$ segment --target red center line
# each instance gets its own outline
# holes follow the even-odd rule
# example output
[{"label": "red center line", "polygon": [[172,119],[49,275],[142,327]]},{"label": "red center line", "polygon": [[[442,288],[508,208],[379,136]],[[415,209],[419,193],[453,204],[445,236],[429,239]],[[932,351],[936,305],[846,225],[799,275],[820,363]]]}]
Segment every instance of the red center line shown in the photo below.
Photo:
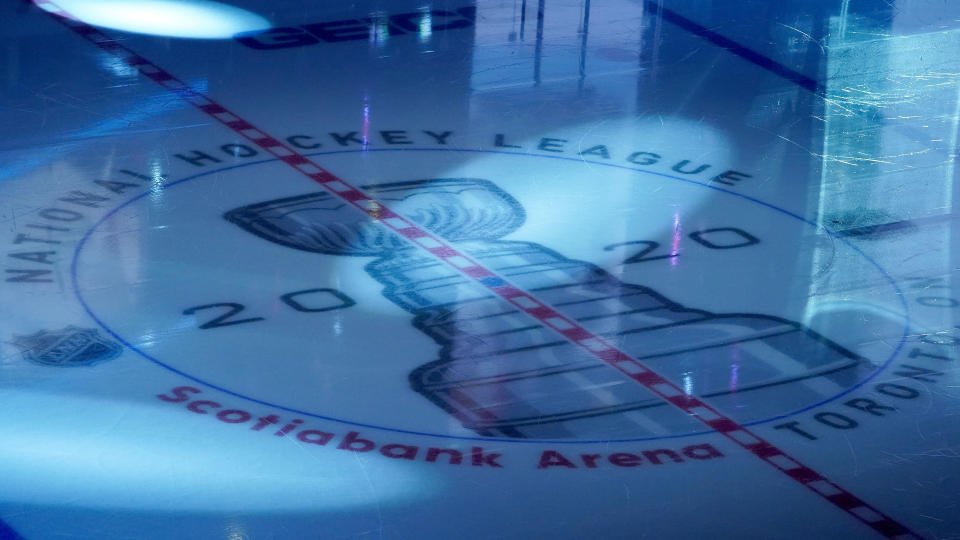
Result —
[{"label": "red center line", "polygon": [[740,425],[695,396],[688,395],[678,386],[553,308],[543,303],[434,235],[405,218],[209,98],[195,91],[160,67],[138,55],[99,30],[78,20],[49,0],[32,1],[75,32],[199,109],[211,117],[322,186],[330,192],[484,287],[666,401],[704,424],[887,538],[901,540],[921,538],[900,523]]}]

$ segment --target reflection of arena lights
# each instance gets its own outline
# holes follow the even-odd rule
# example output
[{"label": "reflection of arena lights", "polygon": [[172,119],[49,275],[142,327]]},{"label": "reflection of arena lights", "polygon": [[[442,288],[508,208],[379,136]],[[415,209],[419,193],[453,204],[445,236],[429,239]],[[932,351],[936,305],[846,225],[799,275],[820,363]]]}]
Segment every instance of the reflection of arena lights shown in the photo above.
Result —
[{"label": "reflection of arena lights", "polygon": [[514,237],[560,251],[566,256],[611,268],[631,254],[628,248],[603,250],[603,246],[639,240],[655,240],[660,246],[655,256],[670,255],[668,266],[675,267],[682,264],[682,258],[675,257],[685,248],[688,236],[702,221],[702,216],[722,211],[716,205],[710,210],[699,208],[717,197],[716,191],[681,181],[675,178],[717,187],[729,186],[712,179],[732,170],[744,171],[738,177],[758,174],[742,158],[728,133],[704,119],[642,117],[612,119],[529,136],[516,135],[495,142],[495,147],[501,146],[522,155],[507,157],[501,152],[478,156],[462,167],[441,172],[442,176],[486,178],[521,201],[527,218],[523,228]]},{"label": "reflection of arena lights", "polygon": [[[432,476],[406,466],[408,461],[388,458],[375,451],[362,457],[356,452],[338,450],[335,442],[323,447],[243,429],[180,409],[165,409],[162,403],[110,402],[94,396],[69,396],[30,391],[4,394],[7,400],[32,427],[28,429],[9,423],[0,426],[0,469],[6,489],[0,496],[1,503],[50,505],[50,501],[85,501],[90,507],[180,512],[240,511],[263,512],[320,511],[343,513],[368,509],[399,500],[408,502],[431,496],[436,486]],[[193,417],[211,422],[195,426],[189,421]],[[277,459],[277,455],[295,456],[299,459]],[[222,448],[240,449],[225,455]],[[51,403],[53,408],[35,406],[39,403]]]},{"label": "reflection of arena lights", "polygon": [[229,38],[238,33],[261,31],[270,28],[269,22],[261,16],[239,8],[210,0],[57,0],[56,4],[77,19],[96,26],[128,32],[182,38],[218,39]]}]

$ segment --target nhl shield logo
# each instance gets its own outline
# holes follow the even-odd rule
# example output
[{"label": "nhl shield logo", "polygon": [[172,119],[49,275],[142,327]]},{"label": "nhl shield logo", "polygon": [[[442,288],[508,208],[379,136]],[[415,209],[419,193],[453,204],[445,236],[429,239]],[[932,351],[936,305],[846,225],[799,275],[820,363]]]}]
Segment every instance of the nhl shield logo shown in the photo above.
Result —
[{"label": "nhl shield logo", "polygon": [[77,366],[86,366],[117,357],[123,351],[121,346],[100,336],[97,330],[68,326],[60,330],[44,330],[27,336],[14,336],[12,343],[22,351],[22,355],[26,360],[43,365],[60,367]]}]

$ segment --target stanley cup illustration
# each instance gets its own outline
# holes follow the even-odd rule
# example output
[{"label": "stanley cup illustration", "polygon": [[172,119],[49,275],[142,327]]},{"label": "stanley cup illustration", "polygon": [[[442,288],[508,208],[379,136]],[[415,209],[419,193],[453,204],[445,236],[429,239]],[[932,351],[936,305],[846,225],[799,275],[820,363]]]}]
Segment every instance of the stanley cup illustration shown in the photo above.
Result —
[{"label": "stanley cup illustration", "polygon": [[[318,192],[245,206],[225,213],[225,219],[260,237],[291,248],[335,256],[371,257],[365,271],[384,286],[383,295],[413,315],[413,325],[440,345],[439,357],[427,359],[410,374],[411,387],[480,435],[540,438],[633,437],[674,433],[690,420],[664,405],[660,399],[477,284],[327,192]],[[872,366],[864,359],[797,323],[775,317],[755,314],[716,314],[679,305],[647,287],[623,283],[596,265],[571,259],[536,243],[502,239],[522,226],[526,216],[519,202],[487,180],[454,178],[363,186],[366,192],[425,229],[451,243],[478,262],[603,337],[691,393],[706,398],[742,423],[762,419],[828,398],[859,381]]]}]

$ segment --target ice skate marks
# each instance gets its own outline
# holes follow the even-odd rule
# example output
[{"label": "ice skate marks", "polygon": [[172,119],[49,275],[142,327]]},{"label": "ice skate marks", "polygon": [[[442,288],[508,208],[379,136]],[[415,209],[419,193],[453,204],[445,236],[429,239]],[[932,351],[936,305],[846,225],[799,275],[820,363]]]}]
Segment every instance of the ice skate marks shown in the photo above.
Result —
[{"label": "ice skate marks", "polygon": [[[532,323],[526,314],[447,265],[423,253],[375,219],[357,212],[325,191],[253,204],[226,212],[225,219],[260,237],[283,246],[327,255],[373,257],[364,269],[384,287],[383,295],[412,315],[412,324],[439,345],[439,354],[410,373],[410,387],[481,435],[521,438],[583,438],[615,433],[645,436],[676,433],[676,417],[659,397],[606,368],[605,363],[543,325]],[[526,214],[518,201],[488,180],[458,178],[425,180],[364,186],[364,190],[413,222],[449,242],[483,265],[577,321],[594,335],[601,336],[673,381],[682,381],[685,393],[709,398],[719,406],[738,412],[737,421],[748,422],[775,415],[770,404],[815,402],[848,388],[872,371],[871,365],[850,351],[793,321],[759,314],[717,314],[685,307],[646,287],[622,282],[589,262],[570,259],[540,244],[501,239],[523,226]]]},{"label": "ice skate marks", "polygon": [[[678,387],[610,344],[602,341],[576,322],[550,307],[537,302],[533,297],[467,258],[426,231],[365,196],[358,190],[266,134],[203,95],[183,88],[183,83],[157,66],[137,56],[108,36],[88,25],[71,18],[64,10],[49,0],[34,0],[58,21],[103,50],[125,59],[143,74],[189,102],[205,113],[264,149],[373,218],[397,221],[389,226],[446,263],[452,265],[511,304],[525,310],[530,316],[554,329],[654,393],[708,426],[872,529],[887,538],[918,538],[909,529],[849,492],[793,459],[766,441],[751,434],[733,420],[720,414],[711,406],[692,396],[684,396]],[[832,489],[822,490],[815,486],[826,484]]]}]

